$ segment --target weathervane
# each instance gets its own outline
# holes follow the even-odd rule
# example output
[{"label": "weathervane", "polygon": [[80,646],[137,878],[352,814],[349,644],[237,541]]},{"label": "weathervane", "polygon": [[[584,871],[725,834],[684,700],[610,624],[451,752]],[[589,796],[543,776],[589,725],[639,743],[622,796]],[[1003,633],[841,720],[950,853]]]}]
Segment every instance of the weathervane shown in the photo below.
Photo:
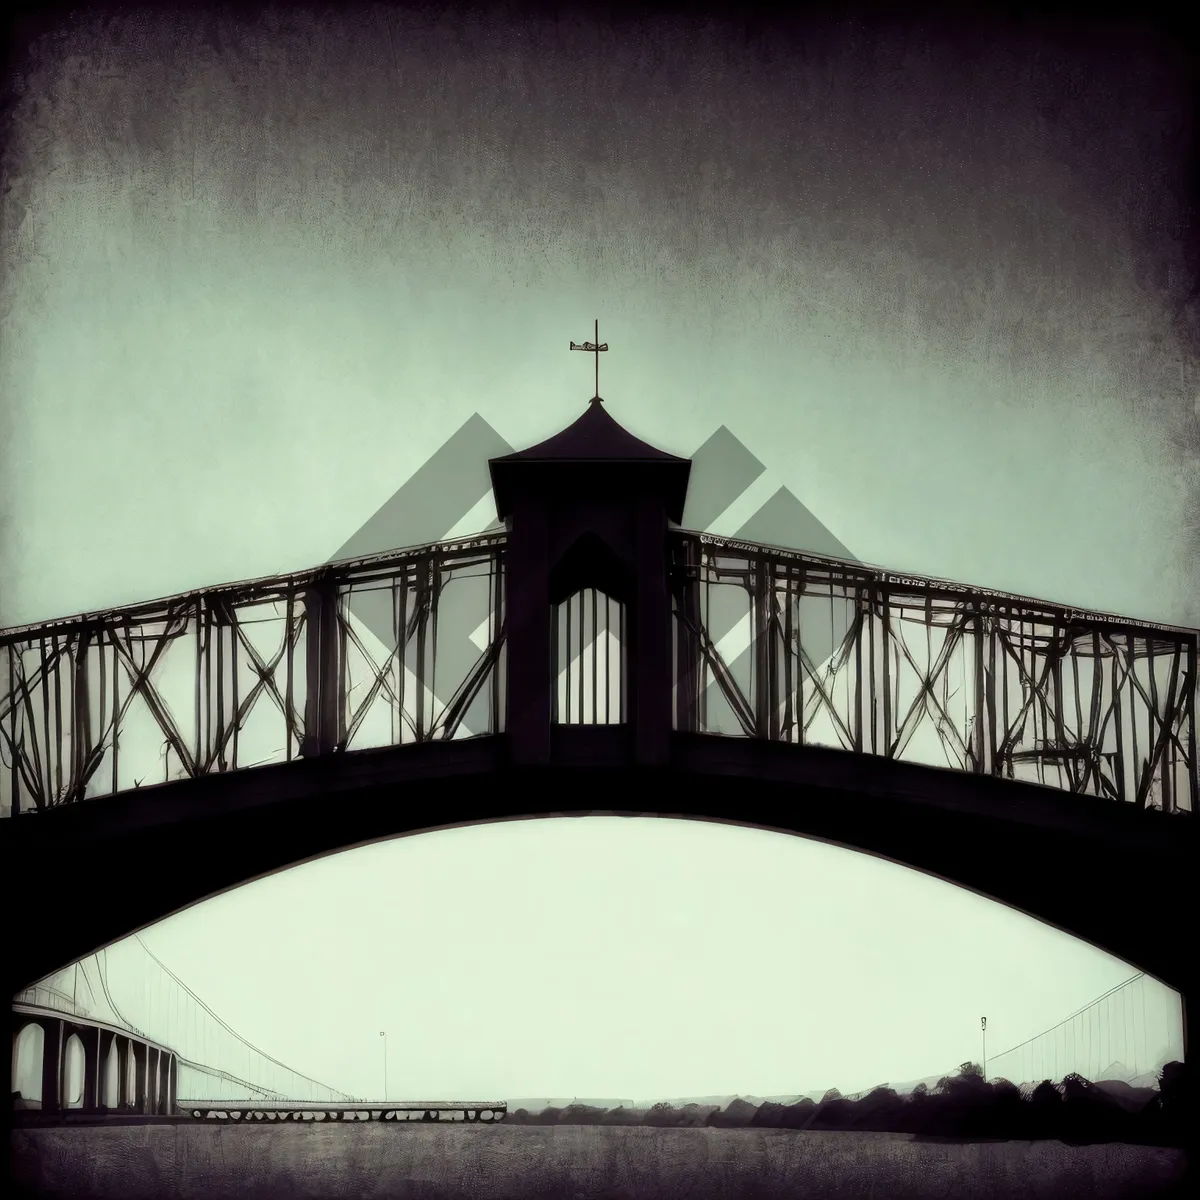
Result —
[{"label": "weathervane", "polygon": [[598,319],[595,323],[594,336],[596,340],[578,345],[572,341],[569,346],[571,350],[591,352],[595,354],[595,394],[592,403],[602,403],[598,390],[598,373],[599,353],[609,351],[607,343],[599,344],[598,335]]}]

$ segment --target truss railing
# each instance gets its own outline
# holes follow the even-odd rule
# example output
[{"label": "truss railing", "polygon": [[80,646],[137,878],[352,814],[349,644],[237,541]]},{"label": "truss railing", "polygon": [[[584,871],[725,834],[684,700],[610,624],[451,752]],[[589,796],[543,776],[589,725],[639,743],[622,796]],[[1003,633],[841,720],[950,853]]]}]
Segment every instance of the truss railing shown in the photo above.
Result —
[{"label": "truss railing", "polygon": [[685,531],[671,534],[675,660],[675,723],[677,729],[809,744],[1032,782],[1174,812],[1194,812],[1200,799],[1197,766],[1197,631],[1061,607],[1027,598]]},{"label": "truss railing", "polygon": [[[1197,763],[1197,631],[1049,604],[1032,599],[686,531],[674,531],[670,540],[675,636],[675,725],[681,729],[815,745],[1020,780],[1175,812],[1193,812],[1200,797]],[[7,816],[158,783],[331,753],[500,732],[504,710],[504,533],[498,533],[176,596],[165,600],[0,633],[0,812]]]},{"label": "truss railing", "polygon": [[499,533],[350,561],[295,574],[255,580],[0,633],[0,814],[12,815],[156,784],[334,752],[498,733],[502,720],[504,535]]}]

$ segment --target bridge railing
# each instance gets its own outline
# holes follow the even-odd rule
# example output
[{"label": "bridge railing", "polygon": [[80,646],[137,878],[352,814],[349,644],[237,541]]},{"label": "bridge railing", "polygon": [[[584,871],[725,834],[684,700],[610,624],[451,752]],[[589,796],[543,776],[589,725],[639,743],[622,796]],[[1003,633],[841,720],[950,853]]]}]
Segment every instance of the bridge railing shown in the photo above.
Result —
[{"label": "bridge railing", "polygon": [[[1026,598],[678,530],[671,537],[678,729],[812,744],[1039,783],[1170,811],[1194,812],[1197,802],[1197,632],[1056,606]],[[500,533],[242,583],[0,634],[0,815],[27,812],[153,784],[341,751],[500,732],[504,707],[504,534]]]},{"label": "bridge railing", "polygon": [[250,581],[0,633],[0,816],[34,811],[139,787],[340,751],[499,732],[503,717],[503,533],[395,552],[288,575]]},{"label": "bridge railing", "polygon": [[817,745],[1032,782],[1169,811],[1194,812],[1199,799],[1196,712],[1198,632],[1059,607],[1031,599],[684,531],[671,534],[675,657],[675,726],[685,730]]}]

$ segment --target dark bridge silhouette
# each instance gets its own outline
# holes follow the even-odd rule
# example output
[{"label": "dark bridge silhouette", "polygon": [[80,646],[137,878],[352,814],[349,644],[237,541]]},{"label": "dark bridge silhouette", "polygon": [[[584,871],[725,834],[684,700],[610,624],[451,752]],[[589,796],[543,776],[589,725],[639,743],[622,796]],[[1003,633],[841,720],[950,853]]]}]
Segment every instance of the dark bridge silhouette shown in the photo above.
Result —
[{"label": "dark bridge silhouette", "polygon": [[410,831],[522,816],[598,812],[670,814],[742,822],[831,840],[938,875],[1043,919],[1140,967],[1191,998],[1187,879],[1195,865],[1197,633],[680,530],[690,464],[633,438],[595,401],[572,426],[535,448],[490,463],[502,532],[10,631],[0,636],[0,835],[11,896],[6,952],[10,994],[107,942],[232,886],[327,852]]}]

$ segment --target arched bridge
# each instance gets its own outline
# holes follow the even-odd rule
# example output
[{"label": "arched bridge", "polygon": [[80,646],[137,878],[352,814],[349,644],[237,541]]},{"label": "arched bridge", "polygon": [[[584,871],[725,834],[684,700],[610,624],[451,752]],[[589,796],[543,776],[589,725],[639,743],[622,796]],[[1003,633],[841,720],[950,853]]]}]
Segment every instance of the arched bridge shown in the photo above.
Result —
[{"label": "arched bridge", "polygon": [[581,420],[538,448],[492,462],[494,490],[506,531],[4,632],[0,640],[0,828],[9,879],[26,904],[10,920],[10,991],[179,908],[265,873],[369,839],[466,822],[555,813],[663,813],[743,822],[824,838],[931,872],[1026,911],[1106,949],[1187,994],[1190,965],[1184,948],[1197,809],[1197,633],[678,529],[689,464],[636,441],[595,402]]}]

